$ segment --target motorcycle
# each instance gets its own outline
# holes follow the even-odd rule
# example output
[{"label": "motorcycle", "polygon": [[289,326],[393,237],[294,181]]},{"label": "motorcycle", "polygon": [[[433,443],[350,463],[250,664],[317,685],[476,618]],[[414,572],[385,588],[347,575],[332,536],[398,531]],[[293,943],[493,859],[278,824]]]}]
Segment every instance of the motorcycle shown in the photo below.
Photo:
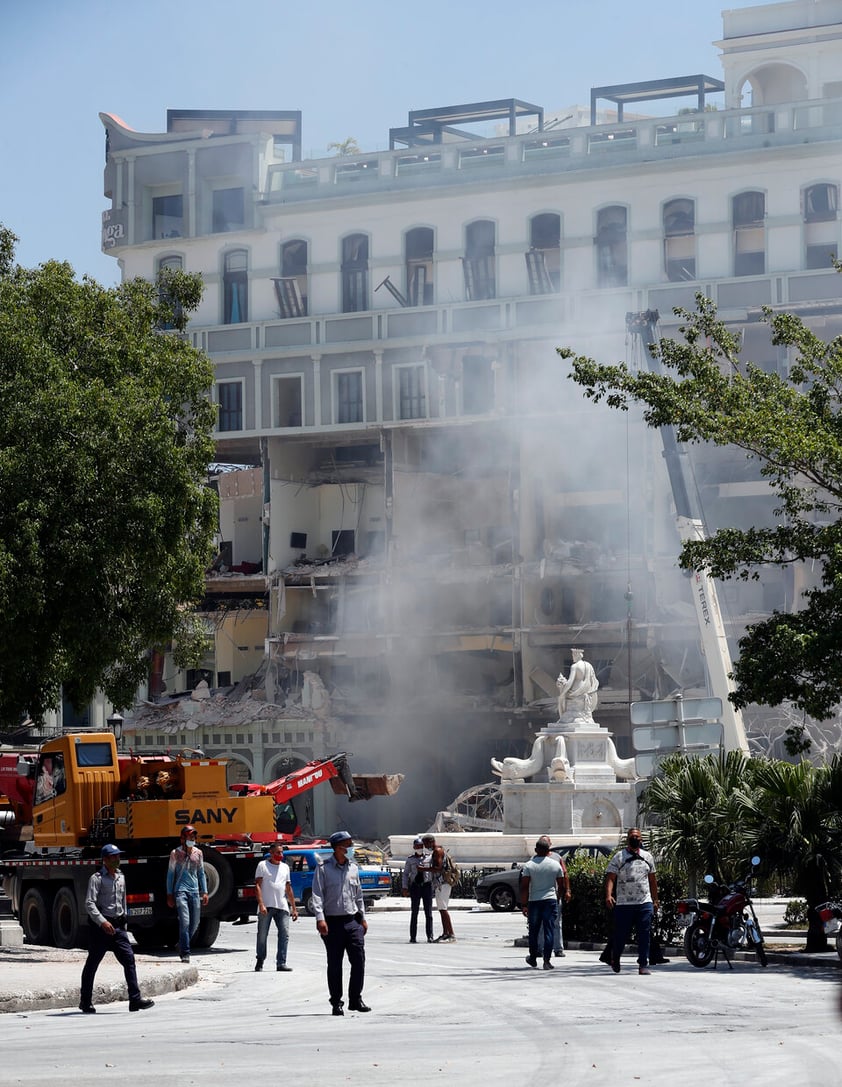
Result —
[{"label": "motorcycle", "polygon": [[[693,967],[704,968],[713,959],[715,968],[721,952],[732,970],[731,955],[736,950],[754,950],[761,967],[767,966],[767,957],[762,933],[751,898],[751,870],[744,878],[727,885],[717,884],[711,875],[705,875],[705,883],[709,885],[709,902],[701,902],[696,899],[684,899],[677,902],[677,914],[688,919],[684,942],[685,955]],[[760,857],[752,857],[752,868],[760,864]]]},{"label": "motorcycle", "polygon": [[[829,901],[816,907],[816,912],[824,924],[826,933],[831,934],[834,930],[834,921],[838,922],[842,917],[842,903],[833,901]],[[842,926],[838,925],[835,926],[836,938],[836,948],[838,956],[842,961]]]}]

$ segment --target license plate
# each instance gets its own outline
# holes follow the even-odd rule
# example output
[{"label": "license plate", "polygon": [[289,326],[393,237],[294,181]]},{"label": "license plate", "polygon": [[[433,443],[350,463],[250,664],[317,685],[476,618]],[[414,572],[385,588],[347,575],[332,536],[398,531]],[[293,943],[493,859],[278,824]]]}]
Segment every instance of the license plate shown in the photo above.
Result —
[{"label": "license plate", "polygon": [[129,917],[151,916],[153,913],[153,908],[150,904],[149,906],[141,906],[131,907],[128,912]]}]

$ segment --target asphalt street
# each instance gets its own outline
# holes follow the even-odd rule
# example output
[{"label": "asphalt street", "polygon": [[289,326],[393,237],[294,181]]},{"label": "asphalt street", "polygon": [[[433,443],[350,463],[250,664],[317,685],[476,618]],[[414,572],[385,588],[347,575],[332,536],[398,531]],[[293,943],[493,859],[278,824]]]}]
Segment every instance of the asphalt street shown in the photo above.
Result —
[{"label": "asphalt street", "polygon": [[[553,971],[531,970],[515,940],[525,932],[520,915],[463,910],[455,914],[457,943],[409,945],[405,912],[373,910],[370,919],[365,997],[373,1012],[332,1018],[327,998],[323,948],[309,917],[292,926],[288,973],[253,972],[255,927],[224,925],[215,948],[193,957],[197,983],[181,991],[157,996],[154,1009],[132,1014],[124,1002],[101,1003],[96,1016],[84,1016],[69,1008],[0,1015],[0,1084],[96,1084],[229,1086],[236,1077],[311,1080],[326,1084],[392,1084],[448,1075],[467,1085],[528,1084],[638,1084],[716,1087],[738,1081],[770,1087],[836,1087],[839,1083],[839,966],[831,955],[825,965],[805,967],[739,962],[733,968],[695,970],[680,955],[641,978],[631,957],[618,976],[598,961],[596,951],[570,950]],[[154,977],[153,961],[139,955],[140,982]]]}]

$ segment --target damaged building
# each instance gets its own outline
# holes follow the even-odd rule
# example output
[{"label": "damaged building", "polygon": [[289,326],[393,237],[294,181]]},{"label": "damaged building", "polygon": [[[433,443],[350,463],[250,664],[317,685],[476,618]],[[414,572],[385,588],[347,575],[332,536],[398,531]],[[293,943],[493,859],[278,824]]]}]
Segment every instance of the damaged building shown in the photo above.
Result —
[{"label": "damaged building", "polygon": [[[535,730],[555,718],[556,676],[568,667],[570,646],[581,647],[600,677],[599,721],[614,733],[620,754],[629,755],[629,702],[708,692],[691,587],[677,567],[675,513],[658,437],[636,416],[586,403],[557,347],[645,366],[645,349],[625,315],[658,310],[662,336],[677,334],[676,305],[692,309],[697,291],[713,299],[754,363],[785,375],[789,361],[760,319],[763,305],[799,313],[826,340],[842,333],[842,281],[830,263],[839,254],[842,122],[842,0],[798,0],[724,12],[722,79],[699,75],[593,88],[590,116],[510,99],[417,110],[387,134],[389,150],[302,160],[300,114],[294,111],[169,110],[165,133],[139,134],[108,113],[103,248],[120,260],[124,277],[154,278],[163,267],[201,273],[207,289],[188,334],[214,360],[218,458],[221,510],[219,555],[207,583],[208,660],[190,675],[157,661],[145,705],[130,723],[140,737],[172,737],[239,761],[245,774],[269,779],[282,767],[342,748],[363,763],[406,773],[400,801],[354,813],[361,831],[379,835],[425,826],[454,796],[490,777],[489,756],[527,752]],[[707,526],[763,524],[773,516],[773,501],[755,466],[733,450],[694,449],[691,460]],[[746,624],[776,608],[794,609],[814,573],[800,570],[720,588],[732,648]]]}]

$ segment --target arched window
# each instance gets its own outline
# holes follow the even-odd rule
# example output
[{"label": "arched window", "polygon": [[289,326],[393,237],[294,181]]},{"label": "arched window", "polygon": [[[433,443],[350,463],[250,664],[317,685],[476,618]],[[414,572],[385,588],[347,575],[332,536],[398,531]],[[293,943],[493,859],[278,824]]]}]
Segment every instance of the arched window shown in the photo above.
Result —
[{"label": "arched window", "polygon": [[695,205],[693,199],[679,198],[668,202],[663,206],[664,267],[667,278],[672,282],[696,279],[695,235]]},{"label": "arched window", "polygon": [[428,305],[433,304],[433,267],[434,233],[431,228],[419,227],[408,231],[405,236],[406,279],[408,300],[411,306]]},{"label": "arched window", "polygon": [[466,247],[463,262],[466,296],[468,300],[492,299],[496,297],[495,245],[496,230],[494,222],[487,220],[479,220],[468,225],[466,229]]},{"label": "arched window", "polygon": [[352,234],[342,240],[342,312],[360,312],[368,309],[368,282],[369,238],[363,234]]},{"label": "arched window", "polygon": [[306,316],[308,312],[308,243],[300,238],[284,242],[281,248],[281,275],[273,280],[279,308],[280,316],[284,318]]},{"label": "arched window", "polygon": [[526,260],[530,294],[544,294],[556,292],[560,289],[560,238],[561,224],[560,215],[553,213],[543,213],[533,217],[530,221],[530,248],[526,254]]},{"label": "arched window", "polygon": [[223,324],[234,324],[248,321],[248,253],[244,250],[232,250],[225,254],[223,273]]},{"label": "arched window", "polygon": [[625,286],[628,282],[627,225],[627,209],[622,206],[610,206],[599,210],[597,217],[597,228],[595,241],[597,262],[597,285],[602,287]]},{"label": "arched window", "polygon": [[838,186],[827,183],[818,183],[804,190],[803,211],[806,259],[805,266],[809,269],[829,268],[838,255]]},{"label": "arched window", "polygon": [[759,275],[765,273],[765,194],[758,191],[750,191],[735,195],[732,199],[732,220],[734,239],[734,276]]}]

